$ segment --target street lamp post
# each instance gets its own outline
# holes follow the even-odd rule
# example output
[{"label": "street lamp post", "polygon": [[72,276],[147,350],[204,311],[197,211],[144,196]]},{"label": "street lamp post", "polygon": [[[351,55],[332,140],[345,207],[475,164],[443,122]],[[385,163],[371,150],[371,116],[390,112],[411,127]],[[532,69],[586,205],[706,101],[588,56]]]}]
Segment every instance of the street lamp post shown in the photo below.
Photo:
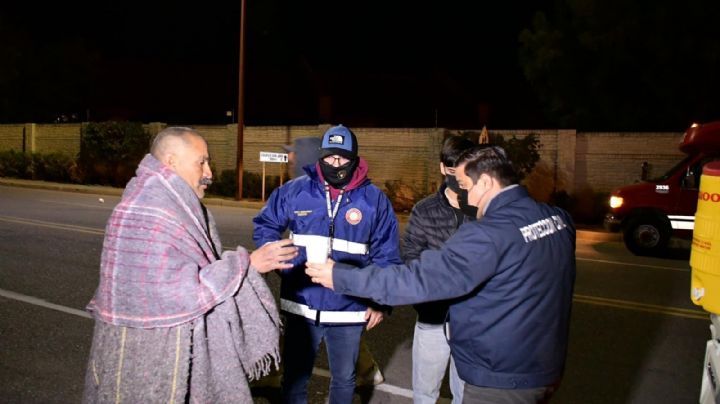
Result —
[{"label": "street lamp post", "polygon": [[240,32],[239,51],[239,81],[238,98],[237,121],[237,164],[236,168],[237,172],[237,185],[236,200],[242,200],[243,169],[244,117],[244,86],[245,52],[244,46],[245,42],[246,5],[246,0],[241,0]]}]

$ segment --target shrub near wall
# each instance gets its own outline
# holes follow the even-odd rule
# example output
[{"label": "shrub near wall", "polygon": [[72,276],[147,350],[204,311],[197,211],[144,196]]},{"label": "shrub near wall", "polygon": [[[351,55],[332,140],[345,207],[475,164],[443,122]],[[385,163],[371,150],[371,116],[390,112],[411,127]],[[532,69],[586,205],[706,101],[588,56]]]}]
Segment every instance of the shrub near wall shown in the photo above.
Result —
[{"label": "shrub near wall", "polygon": [[133,122],[111,122],[89,123],[83,128],[78,162],[86,183],[123,187],[134,176],[135,170],[143,157],[148,152],[151,139],[151,135],[144,129],[141,123]]},{"label": "shrub near wall", "polygon": [[5,177],[25,179],[32,179],[32,156],[29,154],[14,151],[14,150],[0,152],[0,176]]},{"label": "shrub near wall", "polygon": [[66,154],[60,153],[35,153],[29,154],[12,150],[0,152],[0,177],[6,177],[24,179],[31,179],[55,182],[72,183],[82,183],[82,178],[79,174],[75,158]]}]

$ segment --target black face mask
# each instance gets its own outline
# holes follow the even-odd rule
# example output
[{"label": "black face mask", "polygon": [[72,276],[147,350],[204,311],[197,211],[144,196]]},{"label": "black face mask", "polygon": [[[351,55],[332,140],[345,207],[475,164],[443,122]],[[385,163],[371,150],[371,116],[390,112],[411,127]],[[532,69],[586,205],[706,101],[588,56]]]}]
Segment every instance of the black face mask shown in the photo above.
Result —
[{"label": "black face mask", "polygon": [[335,167],[321,159],[320,162],[320,167],[323,177],[332,188],[340,189],[346,186],[351,180],[355,170],[358,165],[359,159],[356,158],[341,166]]},{"label": "black face mask", "polygon": [[445,175],[444,182],[448,188],[454,192],[459,194],[462,191],[456,178],[454,175]]},{"label": "black face mask", "polygon": [[468,216],[473,218],[477,218],[478,208],[474,206],[468,204],[468,191],[462,189],[458,192],[458,196],[457,198],[460,209],[464,214]]}]

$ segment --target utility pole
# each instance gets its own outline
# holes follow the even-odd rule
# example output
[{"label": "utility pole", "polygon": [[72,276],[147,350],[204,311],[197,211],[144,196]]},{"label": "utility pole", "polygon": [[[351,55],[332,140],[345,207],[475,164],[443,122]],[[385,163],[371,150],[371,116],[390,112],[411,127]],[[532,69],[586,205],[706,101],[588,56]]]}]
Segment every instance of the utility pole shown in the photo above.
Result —
[{"label": "utility pole", "polygon": [[244,81],[245,59],[245,36],[246,14],[246,0],[241,0],[240,32],[239,45],[239,80],[238,97],[237,120],[237,156],[236,158],[237,164],[236,168],[237,172],[237,185],[236,200],[242,200],[243,172],[244,120]]}]

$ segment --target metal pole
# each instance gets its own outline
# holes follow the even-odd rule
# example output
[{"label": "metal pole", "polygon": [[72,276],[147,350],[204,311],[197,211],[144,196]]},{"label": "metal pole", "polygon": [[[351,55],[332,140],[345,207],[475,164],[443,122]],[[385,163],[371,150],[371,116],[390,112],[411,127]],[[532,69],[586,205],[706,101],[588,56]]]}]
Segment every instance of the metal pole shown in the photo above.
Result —
[{"label": "metal pole", "polygon": [[237,185],[236,200],[242,200],[243,170],[244,117],[244,81],[245,59],[245,36],[246,14],[246,0],[241,0],[240,32],[239,49],[239,77],[238,98],[237,121],[237,168]]},{"label": "metal pole", "polygon": [[264,161],[262,164],[262,178],[261,197],[261,201],[264,202],[265,200],[265,191],[266,177],[265,179],[266,173],[266,164]]}]

